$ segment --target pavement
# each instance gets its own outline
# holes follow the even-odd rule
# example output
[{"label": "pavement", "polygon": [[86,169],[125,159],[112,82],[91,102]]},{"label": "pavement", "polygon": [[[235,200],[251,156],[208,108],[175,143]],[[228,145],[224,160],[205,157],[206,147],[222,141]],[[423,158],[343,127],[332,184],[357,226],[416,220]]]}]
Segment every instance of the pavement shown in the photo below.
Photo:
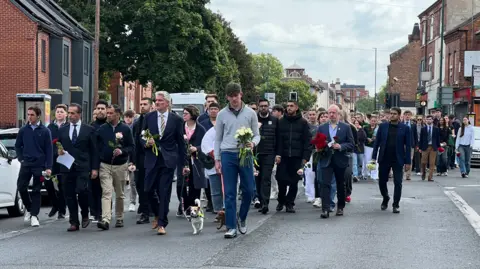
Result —
[{"label": "pavement", "polygon": [[[44,213],[41,218],[41,228],[31,228],[23,224],[22,218],[11,218],[1,217],[4,212],[0,210],[0,268],[71,268],[175,268],[234,269],[273,268],[357,268],[361,269],[454,268],[480,269],[480,232],[477,212],[480,212],[480,177],[477,170],[473,170],[469,179],[462,179],[458,171],[452,171],[448,177],[435,177],[436,182],[426,182],[415,176],[409,183],[404,181],[403,196],[400,206],[401,214],[392,214],[390,207],[387,211],[380,211],[381,198],[376,184],[372,182],[355,182],[351,203],[347,205],[344,217],[331,216],[328,220],[319,219],[320,211],[305,202],[302,187],[297,202],[297,213],[273,212],[265,216],[252,209],[248,218],[249,232],[232,240],[226,240],[213,222],[214,215],[206,212],[205,229],[200,235],[192,236],[192,228],[186,220],[173,216],[178,203],[174,193],[172,199],[169,225],[165,236],[159,236],[146,225],[135,225],[135,213],[126,212],[125,228],[112,228],[108,231],[100,231],[93,225],[76,233],[66,233],[67,221],[49,220]],[[389,191],[393,192],[393,184],[389,182]],[[271,205],[271,211],[276,205],[275,200]],[[43,208],[42,212],[48,212],[49,208]]]}]

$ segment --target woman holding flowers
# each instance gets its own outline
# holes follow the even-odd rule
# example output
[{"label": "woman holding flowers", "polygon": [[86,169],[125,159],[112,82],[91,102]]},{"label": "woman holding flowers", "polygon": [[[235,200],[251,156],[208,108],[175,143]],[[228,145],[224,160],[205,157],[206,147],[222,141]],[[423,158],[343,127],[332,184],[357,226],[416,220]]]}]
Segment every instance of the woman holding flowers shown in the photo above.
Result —
[{"label": "woman holding flowers", "polygon": [[198,157],[198,153],[201,149],[201,143],[206,131],[205,131],[204,127],[196,122],[199,115],[199,109],[193,105],[184,106],[183,119],[185,123],[183,128],[184,134],[184,139],[186,144],[188,167],[189,174],[182,173],[183,160],[179,165],[181,166],[177,170],[177,178],[184,179],[177,182],[177,196],[181,202],[183,198],[183,209],[188,216],[190,214],[186,210],[191,206],[195,206],[195,199],[200,199],[201,191],[202,188],[207,188],[208,186],[207,180],[204,173],[204,168]]}]

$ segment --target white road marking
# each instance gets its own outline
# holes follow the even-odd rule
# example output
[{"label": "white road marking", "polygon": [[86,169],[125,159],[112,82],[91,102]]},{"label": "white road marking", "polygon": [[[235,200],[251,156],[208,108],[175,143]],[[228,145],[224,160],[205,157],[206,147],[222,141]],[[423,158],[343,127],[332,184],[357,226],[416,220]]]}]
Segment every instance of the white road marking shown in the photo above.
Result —
[{"label": "white road marking", "polygon": [[480,185],[458,185],[461,187],[480,187]]},{"label": "white road marking", "polygon": [[469,222],[479,236],[480,236],[480,217],[476,211],[471,207],[468,204],[463,198],[454,191],[450,191],[444,191],[444,192],[452,201],[462,213]]},{"label": "white road marking", "polygon": [[[65,216],[65,219],[60,220],[56,219],[50,219],[43,221],[40,222],[40,226],[38,227],[28,227],[23,229],[12,231],[11,231],[4,233],[0,233],[0,241],[3,240],[19,236],[42,228],[43,227],[49,226],[51,224],[55,222],[64,222],[68,221],[69,216]],[[28,224],[27,222],[26,225]]]},{"label": "white road marking", "polygon": [[456,188],[457,187],[444,187],[444,189],[448,190],[452,190]]}]

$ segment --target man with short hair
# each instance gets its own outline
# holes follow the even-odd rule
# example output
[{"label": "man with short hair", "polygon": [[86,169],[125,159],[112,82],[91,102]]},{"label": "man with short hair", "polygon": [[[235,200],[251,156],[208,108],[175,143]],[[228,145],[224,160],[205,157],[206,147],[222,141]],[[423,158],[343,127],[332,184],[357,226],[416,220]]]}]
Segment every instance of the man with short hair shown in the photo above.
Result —
[{"label": "man with short hair", "polygon": [[282,118],[284,114],[284,110],[283,106],[279,105],[275,105],[274,107],[273,105],[272,112],[272,116],[277,117],[275,118],[280,119]]},{"label": "man with short hair", "polygon": [[[41,110],[37,106],[27,108],[27,117],[28,123],[19,130],[15,144],[15,148],[18,160],[21,164],[17,182],[17,188],[24,205],[26,207],[24,218],[25,223],[29,221],[32,227],[39,227],[39,222],[38,215],[40,211],[41,201],[41,189],[43,178],[42,172],[45,172],[47,177],[52,176],[53,150],[51,134],[48,128],[43,125],[40,120]],[[33,183],[31,192],[28,191],[29,183],[31,179]]]},{"label": "man with short hair", "polygon": [[97,223],[97,227],[103,230],[108,230],[112,215],[112,196],[114,191],[116,199],[115,207],[115,216],[116,220],[115,227],[119,228],[124,226],[124,216],[125,182],[127,174],[127,168],[128,160],[131,159],[134,148],[133,136],[130,128],[125,124],[120,121],[121,111],[120,107],[116,105],[107,106],[107,123],[101,126],[97,131],[97,145],[99,153],[100,181],[102,189],[102,220]]},{"label": "man with short hair", "polygon": [[433,175],[436,168],[436,157],[437,151],[440,146],[440,133],[438,127],[434,126],[433,121],[433,115],[426,115],[426,126],[423,127],[420,134],[419,151],[422,155],[422,161],[421,159],[422,169],[422,180],[425,180],[427,164],[429,165],[429,170],[428,181],[433,182]]},{"label": "man with short hair", "polygon": [[[99,165],[96,141],[97,136],[93,127],[81,122],[82,108],[79,104],[72,103],[68,109],[69,123],[64,126],[59,130],[58,141],[62,146],[62,149],[57,149],[58,155],[62,155],[68,152],[75,160],[70,169],[60,164],[60,172],[62,176],[63,186],[70,215],[70,227],[66,230],[69,232],[79,231],[80,225],[85,229],[90,224],[89,213],[89,187],[91,180],[98,178]],[[78,216],[78,210],[79,206],[81,210],[81,223]]]},{"label": "man with short hair", "polygon": [[393,170],[394,190],[393,213],[400,213],[399,204],[401,197],[402,188],[403,170],[404,165],[408,168],[411,164],[411,143],[412,135],[409,127],[400,121],[401,109],[396,107],[390,108],[390,122],[380,124],[377,133],[372,156],[372,160],[376,161],[378,153],[379,187],[383,200],[381,206],[381,210],[387,210],[390,198],[388,192],[387,184],[389,177],[390,170]]},{"label": "man with short hair", "polygon": [[[412,112],[409,110],[405,110],[403,114],[404,118],[402,123],[409,127],[410,129],[411,135],[410,144],[412,148],[410,152],[411,152],[410,159],[412,162],[414,155],[416,146],[417,146],[418,135],[416,129],[416,125],[412,120]],[[407,166],[406,164],[405,169],[405,174],[406,180],[411,180],[412,165]]]},{"label": "man with short hair", "polygon": [[[48,215],[50,217],[54,217],[58,212],[57,219],[64,219],[66,212],[66,206],[65,197],[63,189],[63,180],[61,179],[61,175],[59,175],[60,168],[60,164],[55,161],[58,156],[56,144],[52,146],[54,147],[53,154],[53,165],[52,174],[57,175],[58,183],[58,190],[55,189],[54,181],[50,180],[46,180],[44,183],[46,189],[50,200],[52,204],[52,208]],[[55,140],[59,138],[59,129],[66,124],[67,112],[67,106],[64,104],[58,104],[55,108],[55,118],[54,122],[47,127],[50,131],[52,136],[52,140]]]},{"label": "man with short hair", "polygon": [[205,112],[198,117],[197,122],[199,122],[199,123],[209,119],[209,115],[208,110],[210,106],[210,104],[215,103],[219,104],[218,103],[218,96],[215,94],[207,94],[205,98]]},{"label": "man with short hair", "polygon": [[[243,93],[240,85],[232,82],[227,85],[225,89],[226,94],[229,104],[219,112],[215,126],[216,130],[216,136],[214,149],[215,161],[215,167],[218,173],[222,173],[224,182],[226,226],[228,230],[223,237],[228,238],[233,238],[237,236],[237,226],[240,234],[245,234],[247,230],[246,220],[253,196],[254,188],[254,172],[253,161],[249,161],[243,167],[239,162],[239,152],[238,141],[235,137],[237,130],[243,127],[250,128],[253,133],[253,139],[244,146],[252,149],[260,143],[260,138],[257,115],[254,111],[243,103],[242,99]],[[241,184],[242,200],[237,220],[237,208],[236,204],[237,190],[237,183],[239,175]]]}]

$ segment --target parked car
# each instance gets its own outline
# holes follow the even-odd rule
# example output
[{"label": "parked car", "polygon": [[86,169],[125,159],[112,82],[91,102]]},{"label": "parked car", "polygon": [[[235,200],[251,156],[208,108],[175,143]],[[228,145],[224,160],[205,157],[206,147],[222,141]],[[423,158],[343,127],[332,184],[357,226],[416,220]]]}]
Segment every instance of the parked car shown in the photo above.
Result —
[{"label": "parked car", "polygon": [[[19,130],[19,128],[10,128],[12,129],[8,129],[0,130],[0,143],[1,143],[5,146],[8,151],[15,151],[15,144],[16,140]],[[47,192],[45,187],[42,182],[42,184],[41,193],[43,198],[43,196],[47,197]],[[29,186],[29,192],[33,183],[31,179]],[[18,176],[18,171],[15,177],[15,183]],[[18,162],[17,160],[14,161]]]},{"label": "parked car", "polygon": [[0,178],[1,182],[0,187],[0,208],[6,208],[10,216],[15,217],[23,215],[25,211],[25,208],[21,198],[17,190],[17,181],[18,175],[20,168],[20,164],[16,158],[16,154],[14,150],[7,150],[4,144],[0,143]]},{"label": "parked car", "polygon": [[475,138],[475,142],[473,147],[471,159],[471,166],[474,167],[480,167],[480,127],[476,127],[475,125],[474,130]]}]

